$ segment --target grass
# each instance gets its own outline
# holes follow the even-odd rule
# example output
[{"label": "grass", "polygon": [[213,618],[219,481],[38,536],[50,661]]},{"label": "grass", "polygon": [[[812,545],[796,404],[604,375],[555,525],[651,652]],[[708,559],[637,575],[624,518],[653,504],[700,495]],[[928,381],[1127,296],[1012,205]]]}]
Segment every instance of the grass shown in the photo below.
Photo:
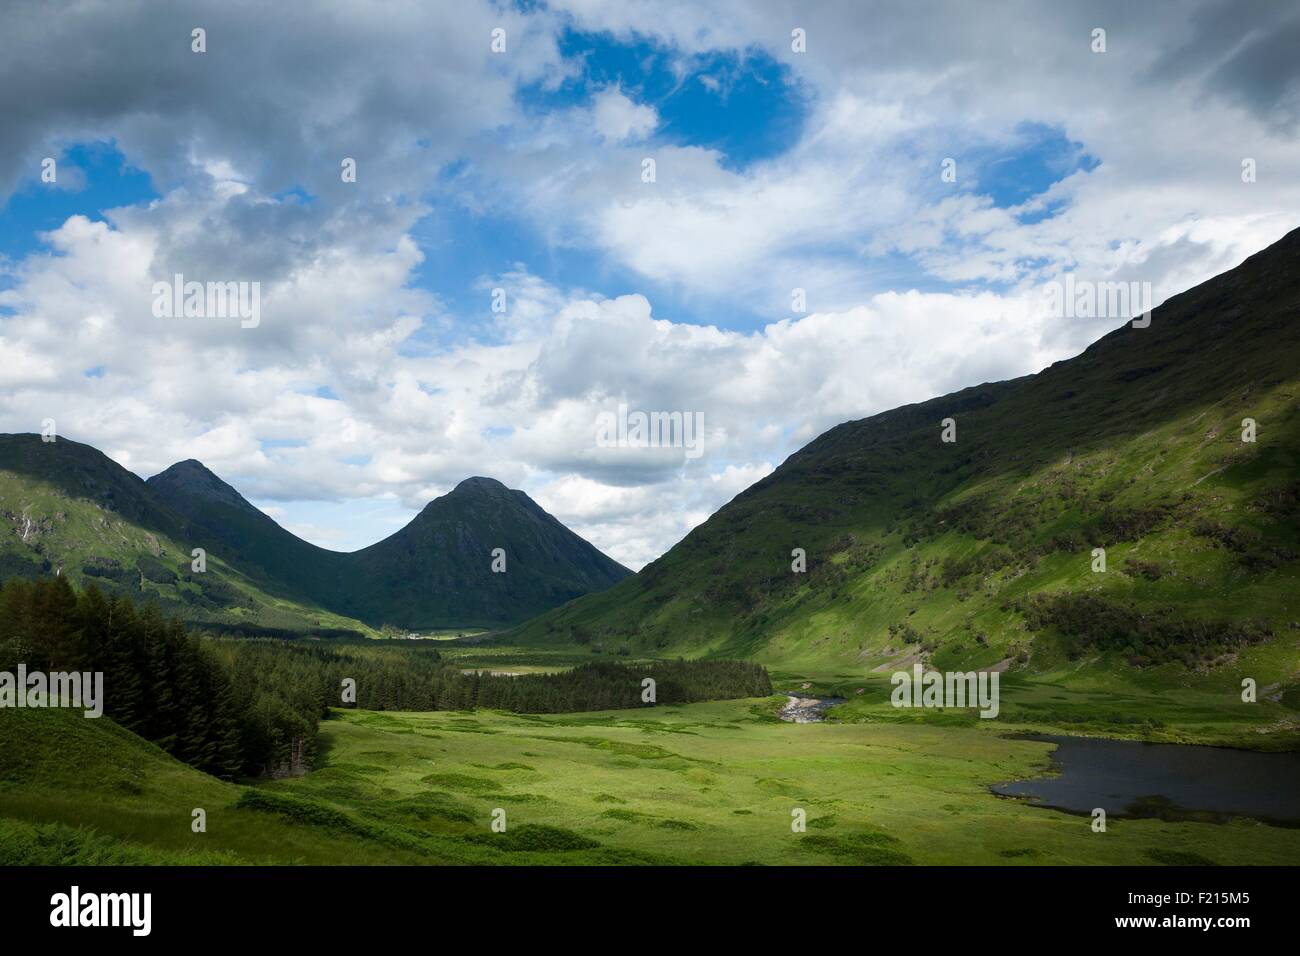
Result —
[{"label": "grass", "polygon": [[[1015,688],[1008,696],[1008,720],[890,719],[899,713],[864,693],[838,711],[846,720],[799,726],[769,719],[780,699],[714,702],[642,711],[523,717],[493,712],[371,713],[340,711],[323,724],[325,762],[310,775],[247,786],[222,783],[184,766],[104,720],[88,721],[55,711],[7,711],[0,718],[0,863],[69,862],[169,863],[668,864],[1174,864],[1195,858],[1220,864],[1293,864],[1300,860],[1300,831],[1240,820],[1225,825],[1113,819],[1104,835],[1092,832],[1087,818],[1046,810],[989,793],[993,783],[1035,775],[1048,766],[1049,745],[1006,736],[1012,729],[1035,729],[1035,708],[1059,695],[1045,685]],[[190,832],[191,810],[200,806],[208,811],[207,833]],[[792,810],[806,811],[807,832],[791,832]],[[505,811],[506,833],[491,831],[494,811]],[[1206,702],[1203,720],[1211,726],[1222,711]],[[1105,708],[1079,691],[1074,706]]]},{"label": "grass", "polygon": [[896,708],[890,704],[891,685],[888,673],[772,672],[773,686],[780,690],[796,690],[804,696],[843,697],[846,701],[829,712],[830,721],[849,723],[921,724],[951,727],[974,727],[983,724],[1003,732],[1063,733],[1154,742],[1212,745],[1267,751],[1300,750],[1300,714],[1294,701],[1262,699],[1254,703],[1243,702],[1238,689],[1195,689],[1182,687],[1153,690],[1127,684],[1121,674],[1105,680],[1089,669],[1031,675],[1000,675],[1000,710],[996,720],[982,720],[974,710],[954,711]]}]

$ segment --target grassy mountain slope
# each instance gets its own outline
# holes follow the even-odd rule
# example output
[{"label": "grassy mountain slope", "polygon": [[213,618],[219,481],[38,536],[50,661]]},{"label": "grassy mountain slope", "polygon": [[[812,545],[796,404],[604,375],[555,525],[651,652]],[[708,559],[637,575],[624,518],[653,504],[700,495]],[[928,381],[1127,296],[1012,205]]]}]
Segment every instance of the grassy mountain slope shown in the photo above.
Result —
[{"label": "grassy mountain slope", "polygon": [[[92,447],[64,438],[46,443],[37,435],[0,435],[0,578],[63,574],[79,586],[92,582],[106,592],[127,594],[137,601],[154,600],[168,613],[190,621],[291,629],[355,627],[355,623],[324,612],[280,589],[270,589],[197,534],[192,522],[152,491],[146,483]],[[206,573],[191,571],[191,550],[203,546],[209,551]]]},{"label": "grassy mountain slope", "polygon": [[265,588],[312,604],[325,605],[320,596],[335,593],[344,555],[311,545],[284,529],[199,462],[193,459],[177,463],[145,482],[155,494],[189,521],[196,544],[216,553],[262,583]]},{"label": "grassy mountain slope", "polygon": [[[748,656],[790,672],[884,672],[920,659],[940,668],[998,667],[1112,686],[1119,681],[1157,686],[1198,681],[1230,691],[1249,675],[1270,695],[1296,684],[1300,634],[1300,472],[1300,234],[1298,230],[1233,270],[1164,303],[1147,329],[1119,328],[1074,358],[1022,379],[981,386],[832,428],[735,499],[635,577],[542,616],[501,638],[514,643],[630,650],[634,653]],[[940,422],[950,416],[957,422],[957,442],[942,443]],[[807,573],[791,573],[794,548],[807,550]],[[1257,442],[1242,442],[1242,419],[1258,422]],[[1092,572],[1094,547],[1106,548],[1106,572]]]},{"label": "grassy mountain slope", "polygon": [[[343,815],[306,804],[304,822],[315,825],[285,826],[284,814],[268,809],[248,788],[224,782],[178,762],[157,747],[104,718],[88,720],[71,710],[6,710],[0,718],[0,865],[119,864],[357,863],[362,864],[453,862],[452,853],[435,856],[423,848],[413,851],[400,844],[399,835],[340,826]],[[195,833],[191,827],[195,808],[206,811],[207,832]]]}]

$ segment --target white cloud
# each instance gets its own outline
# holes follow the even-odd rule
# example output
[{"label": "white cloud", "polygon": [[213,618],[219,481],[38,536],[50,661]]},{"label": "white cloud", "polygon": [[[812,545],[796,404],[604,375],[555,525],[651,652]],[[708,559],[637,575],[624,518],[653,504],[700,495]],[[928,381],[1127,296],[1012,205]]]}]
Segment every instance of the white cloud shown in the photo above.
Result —
[{"label": "white cloud", "polygon": [[610,142],[618,143],[641,140],[651,134],[660,122],[656,111],[653,107],[636,103],[616,87],[607,87],[593,96],[592,121],[595,129],[602,138]]},{"label": "white cloud", "polygon": [[[189,235],[192,220],[214,221],[245,198],[211,194],[201,203],[190,195],[162,201],[150,217],[128,217],[120,230],[74,218],[49,238],[61,255],[28,259],[4,301],[18,310],[3,326],[41,357],[45,375],[13,384],[0,411],[0,428],[32,431],[45,416],[57,418],[62,435],[92,442],[146,476],[181,458],[198,457],[251,498],[287,509],[277,514],[326,547],[369,544],[366,527],[350,526],[343,536],[301,516],[302,500],[398,499],[412,512],[469,474],[488,474],[533,493],[560,518],[620,560],[637,566],[653,558],[795,448],[832,424],[962,386],[974,374],[1002,377],[1034,369],[1061,355],[1041,344],[1043,322],[1029,296],[886,293],[845,312],[817,312],[745,333],[658,318],[640,294],[609,299],[565,293],[528,274],[514,273],[515,309],[527,320],[498,341],[461,343],[411,356],[402,349],[420,323],[410,313],[428,303],[405,286],[419,260],[401,241],[361,262],[342,234],[313,251],[313,260],[338,267],[289,265],[268,279],[267,316],[256,330],[217,320],[156,320],[142,297],[159,256],[174,254],[173,237]],[[690,461],[681,449],[599,448],[594,434],[597,416],[622,402],[634,410],[702,412],[708,436],[704,456]],[[81,370],[102,363],[108,369],[101,378],[84,379]],[[313,394],[326,385],[334,398]]]},{"label": "white cloud", "polygon": [[[1045,315],[1041,284],[1063,272],[1151,281],[1158,301],[1228,268],[1297,225],[1300,190],[1293,79],[1241,70],[1238,51],[1260,45],[1220,5],[1113,4],[1094,12],[1031,3],[991,13],[959,4],[925,16],[903,5],[866,14],[859,3],[670,2],[649,7],[562,0],[529,14],[480,2],[445,9],[398,1],[377,18],[366,4],[323,4],[313,15],[228,4],[204,6],[212,50],[203,61],[188,52],[189,14],[126,3],[30,13],[0,43],[0,191],[9,191],[55,146],[106,136],[168,191],[155,203],[110,211],[107,223],[73,215],[45,237],[49,247],[11,265],[0,299],[0,430],[30,431],[52,416],[65,436],[91,442],[144,476],[196,456],[288,525],[328,548],[368,545],[469,474],[487,474],[528,491],[563,521],[623,562],[638,567],[830,425],[977,383],[1031,372],[1079,350],[1114,323],[1052,320]],[[569,14],[576,25],[669,43],[680,67],[704,51],[767,52],[809,93],[802,134],[777,156],[740,167],[717,150],[664,139],[661,113],[630,77],[544,116],[520,106],[521,85],[552,91],[582,68],[561,58],[557,37]],[[468,322],[419,280],[433,252],[418,243],[416,225],[448,204],[508,212],[554,248],[590,257],[590,274],[560,283],[535,264],[507,263],[477,285],[509,290],[508,313]],[[1019,142],[1024,122],[1059,129],[1101,163],[1056,183],[1035,205],[1061,208],[1037,223],[987,196],[992,173],[971,156]],[[260,281],[263,319],[257,330],[218,320],[156,320],[149,311],[151,282],[181,272],[191,279]],[[596,447],[595,419],[623,402],[640,411],[702,411],[707,453],[692,462],[675,450]],[[757,328],[735,329],[721,315],[745,307],[772,318]],[[1110,53],[1086,50],[1095,17],[1110,23]],[[489,54],[488,30],[503,24],[511,53]],[[1289,37],[1290,12],[1250,6]],[[341,157],[358,158],[356,189],[339,182]],[[940,158],[959,157],[957,185],[938,180]],[[808,54],[789,52],[789,27],[808,30]],[[791,315],[791,288],[807,290],[809,313]],[[1240,182],[1242,156],[1258,160],[1259,182]],[[641,158],[656,158],[657,182],[640,182]],[[64,49],[83,51],[82,69],[68,72]]]}]

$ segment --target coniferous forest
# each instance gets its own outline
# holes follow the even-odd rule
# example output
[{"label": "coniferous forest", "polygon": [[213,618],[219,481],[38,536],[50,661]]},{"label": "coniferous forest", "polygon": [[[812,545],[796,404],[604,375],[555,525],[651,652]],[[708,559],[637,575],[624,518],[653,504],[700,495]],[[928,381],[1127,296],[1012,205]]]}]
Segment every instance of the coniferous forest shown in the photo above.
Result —
[{"label": "coniferous forest", "polygon": [[[31,671],[104,673],[104,715],[191,765],[224,778],[267,776],[309,769],[316,762],[318,721],[328,717],[330,707],[409,711],[495,709],[523,713],[587,711],[770,695],[773,687],[763,666],[739,661],[672,661],[641,665],[595,661],[561,673],[508,676],[462,670],[443,661],[436,649],[399,642],[326,645],[270,639],[243,639],[192,633],[150,604],[138,609],[127,596],[106,596],[92,584],[79,593],[63,577],[30,581],[15,579],[0,586],[0,670],[13,671],[22,662]],[[654,680],[652,697],[648,698],[647,678]]]}]

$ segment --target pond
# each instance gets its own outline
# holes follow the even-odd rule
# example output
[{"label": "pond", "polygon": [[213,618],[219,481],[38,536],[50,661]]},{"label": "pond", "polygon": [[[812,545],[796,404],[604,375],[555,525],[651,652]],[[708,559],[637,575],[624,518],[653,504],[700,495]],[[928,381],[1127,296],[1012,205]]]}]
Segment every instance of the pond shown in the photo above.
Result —
[{"label": "pond", "polygon": [[1037,805],[1077,813],[1090,814],[1095,807],[1103,808],[1109,817],[1155,817],[1167,820],[1222,822],[1233,817],[1249,817],[1284,826],[1300,826],[1300,753],[1264,753],[1223,748],[1049,735],[1026,735],[1022,738],[1057,744],[1051,756],[1056,775],[994,785],[993,790],[998,795],[1031,798]]}]

